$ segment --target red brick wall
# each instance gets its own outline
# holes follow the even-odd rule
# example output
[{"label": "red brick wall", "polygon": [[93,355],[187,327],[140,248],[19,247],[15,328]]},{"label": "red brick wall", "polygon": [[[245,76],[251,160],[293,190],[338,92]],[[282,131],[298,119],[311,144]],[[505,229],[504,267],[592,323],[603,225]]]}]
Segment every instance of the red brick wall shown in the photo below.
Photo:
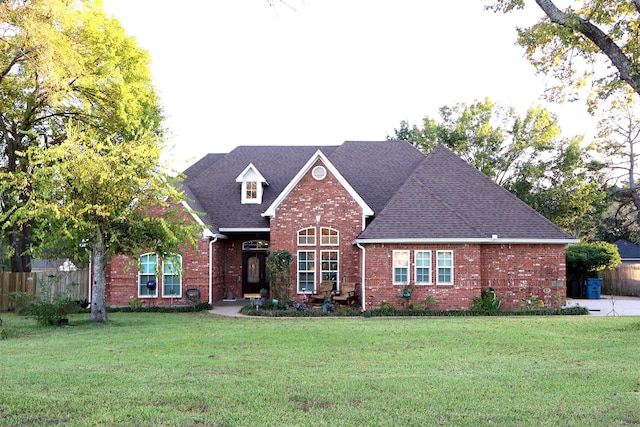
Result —
[{"label": "red brick wall", "polygon": [[[531,299],[531,295],[543,300],[546,307],[555,307],[564,303],[565,275],[565,245],[538,245],[528,244],[508,245],[450,244],[428,245],[375,244],[366,246],[366,296],[368,309],[379,307],[382,302],[387,302],[399,308],[404,304],[420,303],[424,307],[424,300],[430,294],[438,303],[430,308],[439,310],[469,309],[474,298],[480,296],[482,290],[493,288],[499,296],[503,296],[502,309],[509,310],[519,309],[522,304],[521,298]],[[411,298],[407,299],[400,297],[402,285],[392,285],[393,279],[392,250],[410,250],[410,281],[415,282],[415,250],[431,250],[433,283],[437,274],[436,250],[453,250],[454,278],[452,285],[435,284],[415,285]]]},{"label": "red brick wall", "polygon": [[[310,170],[279,206],[271,223],[270,245],[272,250],[288,250],[294,257],[290,272],[290,281],[287,292],[292,296],[296,294],[297,278],[297,250],[316,250],[316,287],[320,282],[320,250],[339,250],[339,282],[360,282],[360,264],[359,249],[353,245],[353,241],[362,230],[363,222],[363,210],[334,176],[328,171],[323,181],[312,178]],[[320,227],[328,227],[339,231],[339,246],[320,246]],[[297,231],[309,227],[316,227],[316,246],[297,246]],[[319,160],[314,166],[321,164]]]},{"label": "red brick wall", "polygon": [[[399,308],[404,304],[419,303],[423,308],[425,299],[429,294],[438,303],[429,308],[438,310],[465,309],[469,308],[474,297],[480,295],[481,275],[481,252],[480,245],[474,244],[457,245],[445,244],[422,245],[408,244],[375,244],[366,246],[366,291],[367,309],[378,308],[383,301]],[[409,273],[411,282],[415,282],[415,250],[431,250],[432,283],[425,285],[419,284],[414,287],[411,298],[405,299],[400,296],[403,285],[393,285],[393,250],[408,250],[410,254]],[[453,250],[453,284],[436,284],[436,254],[437,250]]]},{"label": "red brick wall", "polygon": [[[185,297],[185,290],[192,288],[200,289],[200,302],[207,302],[209,297],[209,273],[208,269],[209,261],[209,238],[198,239],[197,249],[187,248],[181,250],[183,271],[182,278],[182,298],[162,297],[161,272],[158,280],[156,297],[138,296],[138,267],[132,263],[129,257],[121,255],[115,256],[107,266],[107,283],[106,300],[110,306],[117,307],[126,306],[130,300],[142,300],[146,306],[166,306],[171,304],[178,305],[192,304]],[[218,275],[214,275],[215,281],[219,280]]]},{"label": "red brick wall", "polygon": [[556,308],[564,303],[566,294],[566,272],[565,245],[551,244],[540,245],[528,244],[498,244],[494,245],[484,245],[482,249],[482,276],[484,280],[483,288],[492,287],[498,295],[503,295],[502,309],[519,309],[522,304],[521,298],[529,299],[533,296],[544,301],[546,307]]}]

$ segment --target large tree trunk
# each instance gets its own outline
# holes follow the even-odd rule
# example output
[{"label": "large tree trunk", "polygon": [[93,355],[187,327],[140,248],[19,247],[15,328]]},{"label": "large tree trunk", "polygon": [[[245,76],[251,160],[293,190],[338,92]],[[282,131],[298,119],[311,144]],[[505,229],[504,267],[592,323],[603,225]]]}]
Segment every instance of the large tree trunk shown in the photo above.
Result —
[{"label": "large tree trunk", "polygon": [[106,288],[106,248],[101,228],[97,227],[95,232],[93,254],[93,282],[91,300],[91,313],[90,320],[94,322],[106,322],[108,319],[105,300]]},{"label": "large tree trunk", "polygon": [[27,224],[21,228],[14,226],[8,235],[8,242],[12,250],[12,255],[10,260],[11,264],[11,272],[31,272],[31,256],[28,250],[31,243],[31,228],[29,224]]}]

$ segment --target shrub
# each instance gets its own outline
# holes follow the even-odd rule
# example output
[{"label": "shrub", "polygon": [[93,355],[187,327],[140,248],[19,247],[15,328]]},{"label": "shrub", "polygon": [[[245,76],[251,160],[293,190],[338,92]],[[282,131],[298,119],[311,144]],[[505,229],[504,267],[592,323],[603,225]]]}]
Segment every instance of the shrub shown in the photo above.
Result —
[{"label": "shrub", "polygon": [[481,296],[474,298],[473,303],[472,301],[471,311],[475,311],[485,313],[490,313],[495,312],[500,310],[501,303],[502,297],[498,297],[493,289],[489,288],[488,290],[481,290]]},{"label": "shrub", "polygon": [[14,301],[16,304],[17,313],[35,318],[39,324],[49,326],[61,324],[61,319],[66,318],[69,314],[78,312],[80,308],[76,301],[65,295],[59,295],[50,300],[42,297],[31,298],[31,294],[27,297],[24,295],[17,295]]}]

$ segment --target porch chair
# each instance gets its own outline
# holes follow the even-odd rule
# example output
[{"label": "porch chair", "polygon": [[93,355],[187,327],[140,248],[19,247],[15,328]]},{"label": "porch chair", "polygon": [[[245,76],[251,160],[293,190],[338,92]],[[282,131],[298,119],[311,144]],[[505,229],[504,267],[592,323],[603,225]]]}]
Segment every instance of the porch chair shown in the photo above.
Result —
[{"label": "porch chair", "polygon": [[334,283],[332,282],[322,282],[319,287],[317,293],[309,295],[309,302],[313,304],[317,304],[317,303],[321,304],[331,297],[332,292]]},{"label": "porch chair", "polygon": [[335,303],[347,305],[351,305],[355,303],[356,297],[356,283],[352,282],[349,282],[341,284],[340,289],[340,293],[335,295],[333,299]]}]

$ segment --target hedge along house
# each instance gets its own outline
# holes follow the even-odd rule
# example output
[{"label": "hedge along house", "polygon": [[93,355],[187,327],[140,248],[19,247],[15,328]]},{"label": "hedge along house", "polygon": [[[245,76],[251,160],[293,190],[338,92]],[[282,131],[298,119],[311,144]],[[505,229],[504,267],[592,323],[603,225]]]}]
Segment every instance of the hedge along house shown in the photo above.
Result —
[{"label": "hedge along house", "polygon": [[109,270],[107,299],[112,306],[123,305],[135,297],[159,305],[184,301],[188,290],[196,290],[211,303],[231,296],[238,298],[257,296],[262,288],[269,289],[266,259],[269,251],[286,250],[294,256],[287,292],[295,300],[318,289],[321,283],[331,282],[336,291],[345,283],[360,283],[366,308],[375,308],[385,301],[397,306],[408,300],[400,298],[403,288],[412,288],[411,302],[421,302],[430,294],[437,302],[435,309],[466,309],[484,289],[493,288],[503,299],[503,308],[516,309],[522,299],[534,296],[549,303],[565,296],[565,245],[578,242],[446,148],[439,145],[427,156],[404,141],[358,142],[349,141],[337,146],[241,146],[226,154],[209,154],[185,171],[184,190],[192,201],[186,206],[196,212],[192,216],[205,227],[198,251],[187,251],[167,262],[149,254],[143,255],[139,271],[123,272],[124,257],[115,258]]}]

